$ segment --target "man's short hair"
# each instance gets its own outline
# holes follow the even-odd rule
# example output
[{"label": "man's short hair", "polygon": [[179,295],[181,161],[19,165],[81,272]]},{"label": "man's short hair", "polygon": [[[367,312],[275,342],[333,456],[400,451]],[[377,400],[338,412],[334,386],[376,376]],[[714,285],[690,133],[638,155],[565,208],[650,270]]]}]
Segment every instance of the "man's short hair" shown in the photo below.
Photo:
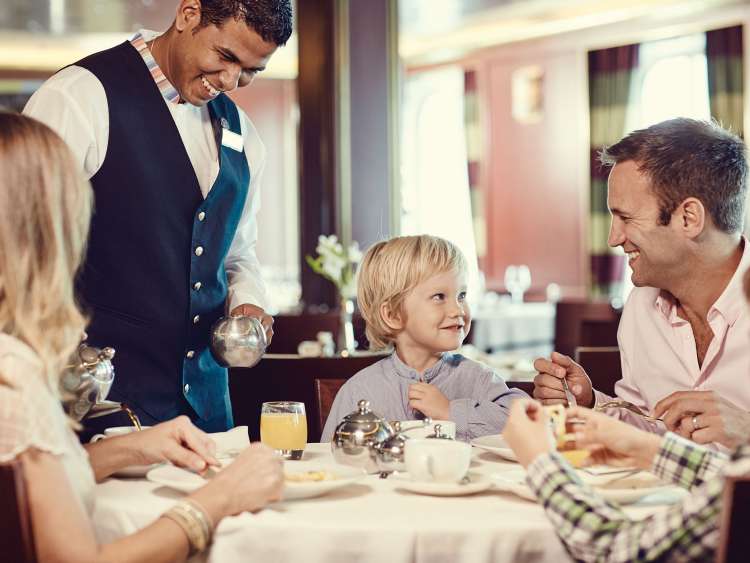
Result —
[{"label": "man's short hair", "polygon": [[466,272],[467,265],[463,254],[453,243],[438,237],[426,235],[398,237],[376,243],[368,249],[358,271],[358,304],[360,312],[366,323],[366,334],[372,349],[385,349],[394,342],[396,334],[384,321],[381,314],[381,306],[386,303],[391,311],[403,316],[403,302],[410,291],[420,283],[435,275],[448,271]]},{"label": "man's short hair", "polygon": [[685,118],[675,118],[630,133],[617,143],[603,150],[599,157],[605,166],[631,160],[637,164],[639,172],[648,176],[653,190],[659,202],[659,224],[668,225],[672,214],[679,204],[689,197],[695,197],[703,203],[717,228],[726,233],[740,232],[743,226],[748,170],[746,147],[741,139],[712,121],[703,121]]},{"label": "man's short hair", "polygon": [[252,29],[267,43],[273,43],[279,46],[285,45],[291,35],[293,29],[291,0],[201,0],[201,27],[212,25],[220,26],[230,18],[243,22]]}]

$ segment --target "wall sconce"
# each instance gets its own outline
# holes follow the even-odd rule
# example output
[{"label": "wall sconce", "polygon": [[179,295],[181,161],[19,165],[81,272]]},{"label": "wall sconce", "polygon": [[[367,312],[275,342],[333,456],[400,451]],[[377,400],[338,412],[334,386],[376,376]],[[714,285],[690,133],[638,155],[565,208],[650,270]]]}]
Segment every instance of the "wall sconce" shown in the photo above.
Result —
[{"label": "wall sconce", "polygon": [[531,124],[540,122],[543,116],[543,103],[544,99],[543,90],[544,72],[540,66],[526,66],[515,70],[512,74],[511,82],[512,86],[512,115],[515,120],[524,124]]}]

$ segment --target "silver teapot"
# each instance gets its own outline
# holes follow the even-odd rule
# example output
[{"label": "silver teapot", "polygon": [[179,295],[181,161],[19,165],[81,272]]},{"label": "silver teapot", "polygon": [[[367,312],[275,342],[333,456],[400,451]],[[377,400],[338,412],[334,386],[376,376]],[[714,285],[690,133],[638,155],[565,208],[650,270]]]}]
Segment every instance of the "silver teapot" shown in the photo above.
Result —
[{"label": "silver teapot", "polygon": [[79,421],[88,415],[97,404],[107,404],[105,400],[113,383],[115,372],[111,361],[115,354],[115,349],[108,347],[101,349],[94,347],[82,342],[73,357],[71,363],[65,369],[61,378],[61,386],[63,393],[63,403],[66,410],[71,417]]},{"label": "silver teapot", "polygon": [[370,403],[366,400],[359,400],[358,409],[346,416],[336,427],[331,444],[332,453],[336,462],[357,467],[362,467],[369,473],[376,473],[380,471],[373,451],[376,445],[381,444],[395,436],[394,430],[389,422],[370,410]]},{"label": "silver teapot", "polygon": [[217,362],[224,367],[252,367],[260,360],[266,349],[268,344],[265,330],[261,322],[257,318],[248,316],[237,316],[235,317],[223,317],[216,321],[211,330],[210,348]]}]

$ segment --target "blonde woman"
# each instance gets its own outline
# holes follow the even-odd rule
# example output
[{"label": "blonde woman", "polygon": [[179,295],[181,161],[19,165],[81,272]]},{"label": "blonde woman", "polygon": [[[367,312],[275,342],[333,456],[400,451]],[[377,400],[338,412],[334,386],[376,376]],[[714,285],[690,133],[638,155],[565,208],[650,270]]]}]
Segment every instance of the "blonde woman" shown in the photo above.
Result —
[{"label": "blonde woman", "polygon": [[127,465],[168,461],[200,471],[215,463],[212,440],[184,416],[132,435],[105,440],[82,449],[61,406],[58,388],[61,370],[77,345],[87,322],[75,304],[73,281],[82,256],[91,215],[92,195],[88,182],[79,174],[69,151],[59,136],[37,121],[15,114],[0,112],[0,209],[5,210],[0,225],[0,462],[20,460],[28,485],[37,557],[40,562],[86,562],[113,561],[154,563],[187,559],[187,555],[207,548],[215,525],[225,516],[258,509],[279,498],[283,482],[280,461],[266,448],[254,444],[207,485],[180,502],[152,524],[137,533],[110,544],[98,546],[89,517],[94,506],[94,483]]}]

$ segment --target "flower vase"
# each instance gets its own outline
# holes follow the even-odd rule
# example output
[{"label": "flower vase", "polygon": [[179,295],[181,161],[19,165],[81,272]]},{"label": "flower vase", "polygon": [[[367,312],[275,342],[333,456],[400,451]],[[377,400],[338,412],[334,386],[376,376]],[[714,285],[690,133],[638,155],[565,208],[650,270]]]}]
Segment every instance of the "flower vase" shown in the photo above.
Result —
[{"label": "flower vase", "polygon": [[356,350],[357,342],[355,341],[353,324],[352,320],[354,311],[354,300],[347,298],[341,298],[340,305],[340,322],[338,338],[338,352],[344,356],[350,355]]}]

